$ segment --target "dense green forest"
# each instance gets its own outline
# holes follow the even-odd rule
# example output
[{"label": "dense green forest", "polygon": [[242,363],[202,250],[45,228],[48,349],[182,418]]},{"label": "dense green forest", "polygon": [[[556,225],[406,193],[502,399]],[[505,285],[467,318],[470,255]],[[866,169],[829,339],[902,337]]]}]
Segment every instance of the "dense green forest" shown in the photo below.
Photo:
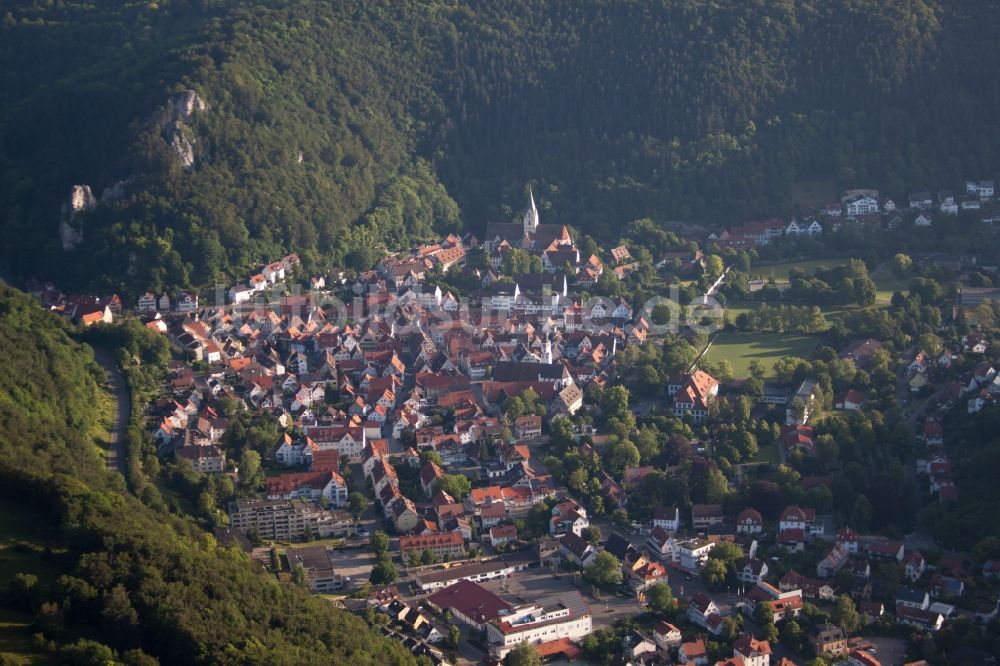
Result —
[{"label": "dense green forest", "polygon": [[[996,11],[959,0],[847,0],[599,2],[348,2],[183,0],[100,2],[15,0],[5,4],[0,36],[0,80],[6,97],[0,111],[0,213],[4,222],[2,262],[15,278],[38,272],[77,287],[134,292],[244,277],[257,263],[295,249],[311,269],[331,266],[368,267],[383,244],[397,246],[447,229],[482,230],[488,220],[510,219],[523,204],[524,184],[534,181],[545,221],[566,223],[601,240],[611,238],[629,220],[645,218],[728,224],[760,215],[794,211],[794,188],[807,180],[834,194],[836,187],[875,186],[898,198],[910,190],[955,187],[965,178],[990,178],[997,172],[1000,126],[993,120],[1000,87],[984,63],[997,62]],[[74,222],[83,228],[83,242],[67,254],[58,242],[59,209],[74,184],[89,184],[96,194],[125,179],[123,190]],[[174,127],[168,101],[181,90],[196,90],[207,106]],[[193,165],[185,169],[168,139],[190,143]]]},{"label": "dense green forest", "polygon": [[[23,617],[38,634],[30,650],[53,653],[59,663],[194,664],[413,663],[413,657],[399,645],[377,636],[358,618],[332,609],[329,604],[297,587],[282,585],[256,569],[242,552],[221,546],[184,514],[152,509],[127,491],[121,475],[107,471],[87,436],[97,418],[95,395],[105,380],[88,347],[72,341],[67,326],[22,294],[0,283],[0,350],[6,360],[0,378],[0,503],[5,517],[0,522],[0,545],[16,542],[15,548],[1,548],[3,589],[0,604],[5,622]],[[9,650],[11,635],[0,641],[0,654]]]}]

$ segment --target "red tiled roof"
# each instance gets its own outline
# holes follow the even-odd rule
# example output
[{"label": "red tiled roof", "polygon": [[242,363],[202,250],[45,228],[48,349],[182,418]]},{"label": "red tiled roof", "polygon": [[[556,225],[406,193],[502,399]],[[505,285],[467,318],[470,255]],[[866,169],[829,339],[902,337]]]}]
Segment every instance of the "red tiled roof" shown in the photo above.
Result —
[{"label": "red tiled roof", "polygon": [[411,550],[421,550],[433,548],[455,546],[460,546],[464,545],[464,538],[459,532],[445,532],[447,533],[413,536],[401,536],[399,539],[399,549],[404,552]]},{"label": "red tiled roof", "polygon": [[501,612],[511,610],[512,606],[494,593],[471,581],[463,580],[452,585],[429,596],[427,600],[436,607],[443,609],[453,609],[463,615],[472,619],[480,624],[484,624],[499,617]]},{"label": "red tiled roof", "polygon": [[574,661],[580,659],[583,655],[582,650],[571,642],[568,638],[561,638],[559,639],[538,644],[535,646],[537,651],[543,660],[560,655],[569,661]]}]

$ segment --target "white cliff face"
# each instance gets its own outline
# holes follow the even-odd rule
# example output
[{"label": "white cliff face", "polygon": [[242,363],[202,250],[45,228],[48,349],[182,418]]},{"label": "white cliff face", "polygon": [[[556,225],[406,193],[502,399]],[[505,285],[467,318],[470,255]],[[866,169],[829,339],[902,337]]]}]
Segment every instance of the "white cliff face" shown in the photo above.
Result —
[{"label": "white cliff face", "polygon": [[[181,166],[187,170],[195,165],[194,143],[196,139],[189,123],[196,113],[205,111],[208,107],[202,98],[194,90],[187,90],[173,95],[168,99],[165,112],[161,111],[148,120],[149,124],[160,128],[163,138],[174,151]],[[96,209],[98,202],[89,185],[73,185],[68,202],[62,204],[58,234],[63,251],[71,251],[83,241],[84,228],[82,216]],[[132,176],[108,187],[103,191],[102,200],[110,202],[123,197],[127,186],[132,182]]]},{"label": "white cliff face", "polygon": [[71,189],[70,204],[70,208],[73,214],[81,212],[88,212],[94,209],[97,204],[97,200],[88,185],[74,185]]},{"label": "white cliff face", "polygon": [[208,107],[205,103],[195,91],[187,90],[173,96],[170,102],[173,119],[178,120],[186,121],[191,119],[195,112],[203,111]]},{"label": "white cliff face", "polygon": [[59,237],[62,249],[66,251],[73,250],[83,239],[83,225],[80,216],[91,211],[96,207],[98,202],[88,185],[74,185],[71,189],[69,201],[62,206],[59,230]]},{"label": "white cliff face", "polygon": [[195,162],[195,158],[193,146],[193,139],[188,139],[185,125],[179,121],[175,121],[166,129],[165,138],[176,154],[179,162],[184,169],[189,169],[193,167]]},{"label": "white cliff face", "polygon": [[178,161],[184,169],[191,169],[195,164],[195,157],[193,144],[197,142],[188,124],[196,113],[207,109],[206,103],[195,91],[187,90],[172,96],[168,101],[168,115],[163,126],[163,138],[171,147],[177,156]]}]

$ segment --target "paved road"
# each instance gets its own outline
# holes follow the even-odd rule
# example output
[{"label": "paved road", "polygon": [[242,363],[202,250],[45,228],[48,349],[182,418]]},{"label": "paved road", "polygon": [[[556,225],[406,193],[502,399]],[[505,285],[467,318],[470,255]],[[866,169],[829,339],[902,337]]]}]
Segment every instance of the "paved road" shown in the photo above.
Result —
[{"label": "paved road", "polygon": [[98,348],[94,348],[95,360],[101,365],[104,370],[115,397],[113,425],[109,440],[109,446],[106,458],[107,468],[124,473],[126,461],[125,443],[127,426],[130,418],[131,400],[128,388],[124,378],[108,353]]}]

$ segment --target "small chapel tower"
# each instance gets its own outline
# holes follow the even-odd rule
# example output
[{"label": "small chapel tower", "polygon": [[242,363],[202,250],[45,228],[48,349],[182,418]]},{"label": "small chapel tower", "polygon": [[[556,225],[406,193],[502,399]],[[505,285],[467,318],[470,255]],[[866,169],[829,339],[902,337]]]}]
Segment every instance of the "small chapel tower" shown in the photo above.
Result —
[{"label": "small chapel tower", "polygon": [[541,362],[545,364],[552,364],[553,362],[552,342],[548,334],[546,334],[546,338],[544,346],[542,358]]},{"label": "small chapel tower", "polygon": [[530,184],[529,186],[529,196],[530,204],[528,209],[525,213],[523,220],[523,227],[525,235],[533,234],[536,230],[539,224],[539,217],[536,205],[533,197],[533,193]]}]

